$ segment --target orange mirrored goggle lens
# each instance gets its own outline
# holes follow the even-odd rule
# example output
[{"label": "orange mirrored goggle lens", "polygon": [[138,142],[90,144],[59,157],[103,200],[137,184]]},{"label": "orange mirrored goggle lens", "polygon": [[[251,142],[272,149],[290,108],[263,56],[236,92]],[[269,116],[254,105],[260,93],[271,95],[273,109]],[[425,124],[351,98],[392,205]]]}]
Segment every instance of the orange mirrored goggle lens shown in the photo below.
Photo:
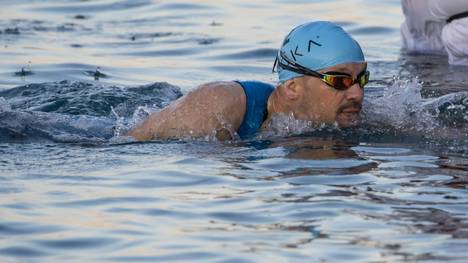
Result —
[{"label": "orange mirrored goggle lens", "polygon": [[341,90],[345,90],[349,88],[356,83],[360,83],[359,84],[362,89],[368,83],[369,79],[369,71],[366,70],[362,72],[362,73],[358,75],[357,79],[355,79],[350,76],[344,75],[340,75],[322,74],[322,78],[321,79],[326,83],[336,89]]}]

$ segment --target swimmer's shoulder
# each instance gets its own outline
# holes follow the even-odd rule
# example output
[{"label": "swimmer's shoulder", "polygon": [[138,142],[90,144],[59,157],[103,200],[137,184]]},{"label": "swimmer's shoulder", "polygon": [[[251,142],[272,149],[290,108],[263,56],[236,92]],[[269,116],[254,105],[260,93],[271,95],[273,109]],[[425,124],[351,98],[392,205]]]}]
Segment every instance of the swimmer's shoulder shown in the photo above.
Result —
[{"label": "swimmer's shoulder", "polygon": [[234,81],[217,81],[203,84],[193,90],[186,95],[187,99],[184,105],[189,107],[195,112],[198,108],[199,115],[210,116],[215,116],[223,122],[228,124],[236,130],[240,127],[246,111],[246,97],[244,90],[240,84]]},{"label": "swimmer's shoulder", "polygon": [[234,81],[217,81],[203,84],[188,93],[187,94],[188,99],[192,101],[194,100],[198,102],[203,104],[207,103],[211,104],[217,108],[231,107],[235,105],[241,106],[244,105],[245,107],[246,96],[242,87],[240,84]]},{"label": "swimmer's shoulder", "polygon": [[[192,91],[187,94],[196,93],[203,95],[214,96],[220,96],[222,95],[228,98],[237,97],[244,94],[242,86],[238,82],[232,81],[217,81],[215,82],[211,82],[203,84],[198,87]],[[223,98],[218,98],[221,99]]]}]

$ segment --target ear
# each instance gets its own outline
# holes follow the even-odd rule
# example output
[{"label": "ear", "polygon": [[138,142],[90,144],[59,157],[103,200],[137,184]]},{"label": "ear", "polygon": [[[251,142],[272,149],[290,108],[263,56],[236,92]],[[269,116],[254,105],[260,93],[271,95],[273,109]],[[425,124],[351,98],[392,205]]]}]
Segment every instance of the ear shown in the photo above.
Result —
[{"label": "ear", "polygon": [[287,80],[287,81],[283,83],[283,95],[289,100],[293,100],[291,101],[297,100],[300,96],[300,90],[299,79],[297,78],[292,78],[294,79]]}]

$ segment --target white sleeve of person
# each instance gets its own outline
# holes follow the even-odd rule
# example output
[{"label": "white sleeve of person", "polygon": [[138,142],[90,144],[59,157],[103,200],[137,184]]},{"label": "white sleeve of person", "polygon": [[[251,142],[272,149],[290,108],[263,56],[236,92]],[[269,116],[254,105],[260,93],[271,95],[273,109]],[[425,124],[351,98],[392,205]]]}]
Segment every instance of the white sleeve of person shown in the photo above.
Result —
[{"label": "white sleeve of person", "polygon": [[453,65],[468,65],[468,18],[464,18],[455,20],[445,26],[442,31],[442,39],[446,52],[448,53],[449,63]]},{"label": "white sleeve of person", "polygon": [[447,24],[447,20],[452,16],[462,12],[468,11],[468,0],[402,0],[402,8],[405,15],[405,20],[401,27],[402,43],[404,48],[410,51],[433,53],[448,53],[450,64],[468,65],[468,18],[457,19]]}]

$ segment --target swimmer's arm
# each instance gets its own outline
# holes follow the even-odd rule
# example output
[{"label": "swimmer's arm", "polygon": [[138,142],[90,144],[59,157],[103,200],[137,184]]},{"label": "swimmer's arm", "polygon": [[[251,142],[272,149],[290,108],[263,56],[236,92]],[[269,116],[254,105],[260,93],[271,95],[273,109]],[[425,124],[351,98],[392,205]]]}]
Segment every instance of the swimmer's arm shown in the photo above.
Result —
[{"label": "swimmer's arm", "polygon": [[159,139],[182,138],[187,137],[196,138],[215,135],[217,139],[221,140],[232,139],[231,133],[239,128],[242,122],[246,106],[246,98],[242,88],[237,82],[217,82],[205,84],[199,87],[160,111],[152,114],[145,120],[127,134],[141,141]]}]

